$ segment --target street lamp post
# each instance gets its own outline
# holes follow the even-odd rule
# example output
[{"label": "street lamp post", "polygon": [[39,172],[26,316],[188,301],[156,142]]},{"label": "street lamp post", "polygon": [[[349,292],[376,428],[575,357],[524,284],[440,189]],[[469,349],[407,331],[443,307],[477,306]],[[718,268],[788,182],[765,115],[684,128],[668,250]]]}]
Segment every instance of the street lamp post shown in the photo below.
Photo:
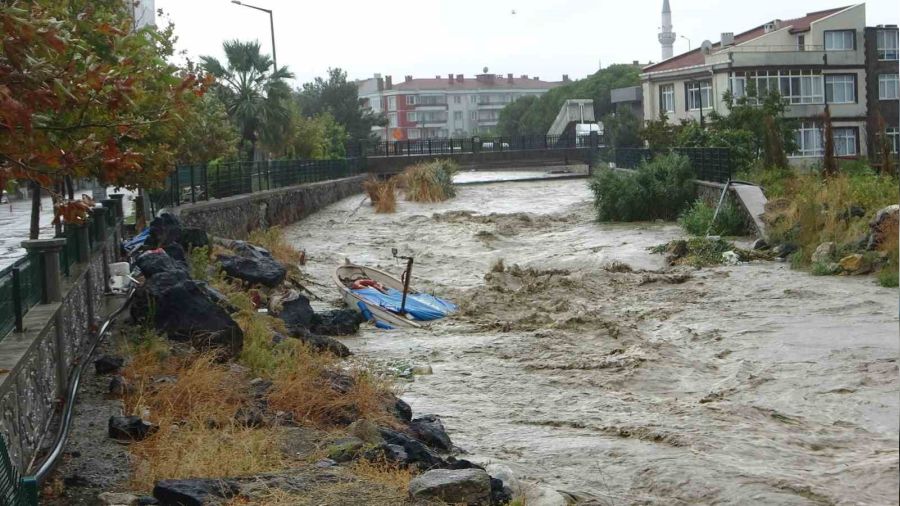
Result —
[{"label": "street lamp post", "polygon": [[682,35],[681,34],[680,38],[687,40],[688,44],[688,49],[690,52],[691,48],[691,41],[689,38]]},{"label": "street lamp post", "polygon": [[231,0],[232,3],[265,12],[269,15],[270,19],[270,28],[272,47],[273,66],[273,70],[277,72],[277,61],[275,43],[274,30],[273,11],[271,10],[255,6],[244,3],[239,0]]}]

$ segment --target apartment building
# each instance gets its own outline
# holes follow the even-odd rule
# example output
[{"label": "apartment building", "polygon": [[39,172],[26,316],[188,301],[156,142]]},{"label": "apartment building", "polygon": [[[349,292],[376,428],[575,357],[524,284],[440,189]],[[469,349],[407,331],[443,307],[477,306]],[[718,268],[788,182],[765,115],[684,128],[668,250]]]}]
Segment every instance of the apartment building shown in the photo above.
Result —
[{"label": "apartment building", "polygon": [[[892,128],[897,126],[896,102],[891,115],[890,97],[897,94],[897,29],[882,28],[866,29],[865,3],[852,6],[813,12],[799,18],[784,20],[777,19],[738,34],[722,33],[719,43],[704,41],[701,47],[644,68],[641,73],[645,119],[659,118],[662,112],[672,124],[687,120],[702,121],[710,112],[728,114],[723,96],[728,90],[736,97],[744,96],[750,88],[759,93],[778,92],[787,104],[786,114],[799,121],[796,136],[798,150],[790,156],[798,164],[817,161],[824,153],[821,118],[827,103],[831,115],[836,152],[841,157],[865,156],[871,147],[872,127],[870,120],[880,109]],[[877,63],[866,57],[870,53],[879,58]],[[872,76],[873,68],[877,68],[878,77]]]},{"label": "apartment building", "polygon": [[537,77],[491,74],[486,67],[483,72],[470,79],[461,74],[450,74],[433,78],[414,78],[408,75],[403,82],[393,83],[392,77],[375,74],[374,78],[358,81],[359,95],[364,107],[369,107],[375,112],[384,112],[389,120],[385,128],[378,127],[374,130],[382,139],[397,140],[408,140],[473,136],[493,131],[498,122],[500,110],[516,99],[530,95],[538,96],[557,86],[569,81],[568,75],[558,82],[543,81]]},{"label": "apartment building", "polygon": [[897,61],[900,54],[898,47],[898,27],[894,25],[881,25],[874,27],[866,27],[865,32],[866,74],[866,91],[869,111],[867,136],[869,141],[868,147],[870,156],[874,157],[878,152],[878,136],[881,130],[880,122],[883,122],[885,133],[894,153],[900,152],[900,77],[900,66]]}]

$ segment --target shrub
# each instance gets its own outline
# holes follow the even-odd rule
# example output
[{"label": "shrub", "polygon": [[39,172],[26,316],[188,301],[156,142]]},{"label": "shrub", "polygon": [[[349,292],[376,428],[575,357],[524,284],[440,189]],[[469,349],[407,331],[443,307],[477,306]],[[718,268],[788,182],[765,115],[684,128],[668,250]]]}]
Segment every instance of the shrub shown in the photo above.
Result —
[{"label": "shrub", "polygon": [[406,168],[400,176],[400,182],[405,191],[406,199],[415,202],[438,202],[446,200],[455,196],[455,189],[453,185],[453,176],[458,170],[457,164],[451,160],[442,159],[414,165]]},{"label": "shrub", "polygon": [[900,276],[898,276],[898,269],[896,264],[892,265],[887,265],[878,273],[878,282],[882,287],[891,288],[896,288],[900,283]]},{"label": "shrub", "polygon": [[282,229],[276,226],[264,230],[260,229],[254,230],[248,238],[248,242],[262,247],[268,250],[275,259],[283,263],[288,267],[305,264],[305,252],[299,251],[292,245],[288,241],[285,237]]},{"label": "shrub", "polygon": [[636,171],[630,172],[605,170],[600,172],[589,184],[595,196],[595,206],[599,221],[634,221],[658,219],[675,219],[678,215],[693,199],[695,173],[686,157],[675,154],[659,156],[648,162],[642,162]]},{"label": "shrub", "polygon": [[[704,200],[698,199],[686,210],[679,216],[678,223],[690,235],[702,236],[708,233],[712,235],[732,236],[747,235],[746,221],[743,211],[729,199],[724,200],[717,216],[715,213],[715,208]],[[715,214],[715,222],[712,221]]]},{"label": "shrub", "polygon": [[204,281],[208,281],[208,269],[210,261],[210,248],[207,246],[193,248],[190,253],[190,263],[191,277],[196,280]]}]

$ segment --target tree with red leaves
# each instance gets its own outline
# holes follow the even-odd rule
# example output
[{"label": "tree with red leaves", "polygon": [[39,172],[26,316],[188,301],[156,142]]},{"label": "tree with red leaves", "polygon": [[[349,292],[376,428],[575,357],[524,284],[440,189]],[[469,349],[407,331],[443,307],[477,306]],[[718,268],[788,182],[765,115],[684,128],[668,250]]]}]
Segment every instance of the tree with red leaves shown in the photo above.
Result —
[{"label": "tree with red leaves", "polygon": [[[38,204],[41,188],[55,194],[56,220],[78,223],[85,219],[85,207],[77,201],[63,201],[63,197],[52,189],[62,182],[82,178],[96,179],[103,184],[132,188],[151,188],[160,186],[173,165],[173,154],[178,148],[180,127],[189,119],[213,78],[188,72],[166,62],[173,53],[173,26],[160,30],[150,26],[134,31],[126,1],[118,0],[15,0],[0,4],[0,25],[3,35],[0,39],[0,180],[12,178],[29,181]],[[38,237],[37,208],[33,207],[31,238]]]}]

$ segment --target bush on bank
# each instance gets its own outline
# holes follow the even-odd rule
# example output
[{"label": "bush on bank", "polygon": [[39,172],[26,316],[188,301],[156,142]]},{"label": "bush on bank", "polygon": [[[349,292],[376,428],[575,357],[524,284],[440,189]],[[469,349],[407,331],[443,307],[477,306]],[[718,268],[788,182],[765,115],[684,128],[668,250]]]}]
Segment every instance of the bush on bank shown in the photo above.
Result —
[{"label": "bush on bank", "polygon": [[[879,282],[884,286],[897,286],[898,259],[897,222],[890,220],[881,226],[889,228],[878,232],[887,239],[870,245],[870,236],[875,232],[870,225],[878,211],[900,202],[900,187],[896,176],[879,174],[866,163],[857,161],[843,164],[839,173],[834,177],[826,178],[816,171],[802,172],[780,169],[756,167],[736,177],[761,184],[770,201],[764,218],[769,228],[770,244],[790,244],[797,249],[791,256],[791,264],[797,268],[807,269],[818,275],[835,274],[848,271],[838,266],[841,260],[851,255],[859,255],[866,270],[872,268],[879,271]],[[823,247],[817,255],[815,250],[825,243],[835,243],[833,248]]]},{"label": "bush on bank", "polygon": [[742,210],[733,202],[729,198],[724,201],[717,216],[715,206],[702,199],[696,199],[690,207],[681,213],[678,219],[678,223],[687,233],[697,236],[702,236],[707,234],[725,236],[741,236],[747,234],[747,224]]},{"label": "bush on bank", "polygon": [[658,219],[673,220],[693,201],[695,195],[693,180],[696,175],[686,156],[675,154],[668,154],[643,163],[634,171],[603,170],[591,181],[590,186],[595,198],[594,203],[599,221],[637,221]]},{"label": "bush on bank", "polygon": [[399,177],[400,186],[404,189],[407,200],[415,202],[440,202],[455,197],[455,189],[453,185],[453,177],[459,169],[456,163],[448,159],[438,159],[430,162],[420,163],[406,168]]}]

